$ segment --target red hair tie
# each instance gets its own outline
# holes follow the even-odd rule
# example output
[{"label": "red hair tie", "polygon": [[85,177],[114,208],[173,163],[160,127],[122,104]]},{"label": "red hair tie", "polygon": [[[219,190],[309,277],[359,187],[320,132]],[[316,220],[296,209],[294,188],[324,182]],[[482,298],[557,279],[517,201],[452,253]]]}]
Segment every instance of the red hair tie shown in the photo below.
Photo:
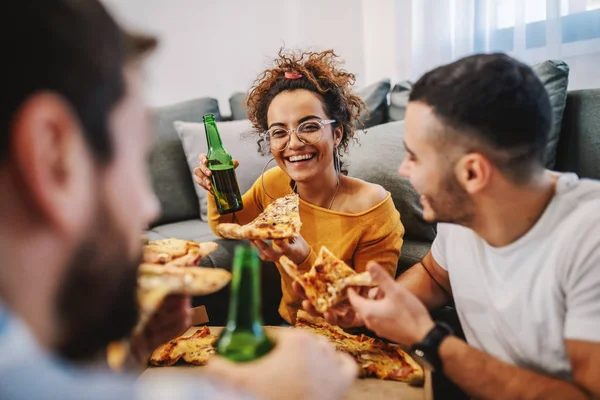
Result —
[{"label": "red hair tie", "polygon": [[284,76],[288,79],[298,79],[303,77],[303,75],[301,74],[289,72],[285,72]]}]

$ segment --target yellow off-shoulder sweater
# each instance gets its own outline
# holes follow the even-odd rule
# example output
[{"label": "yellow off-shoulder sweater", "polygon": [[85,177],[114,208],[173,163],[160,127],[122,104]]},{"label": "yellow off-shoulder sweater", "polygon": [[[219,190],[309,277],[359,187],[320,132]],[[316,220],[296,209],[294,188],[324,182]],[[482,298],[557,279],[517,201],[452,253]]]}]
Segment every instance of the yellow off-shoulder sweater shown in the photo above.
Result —
[{"label": "yellow off-shoulder sweater", "polygon": [[[306,260],[298,266],[302,272],[308,271],[312,265],[321,246],[325,246],[337,256],[358,272],[364,271],[368,261],[375,260],[394,276],[396,271],[404,230],[399,213],[395,208],[390,193],[383,201],[364,212],[353,214],[329,210],[306,202],[300,199],[299,212],[302,223],[301,235],[312,248]],[[280,168],[276,167],[264,173],[264,186],[268,194],[264,190],[260,177],[243,196],[244,209],[235,214],[236,223],[247,224],[262,212],[273,200],[269,195],[275,198],[282,197],[292,192],[289,178]],[[283,296],[279,308],[280,315],[290,324],[295,322],[297,312],[301,306],[301,300],[291,287],[292,280],[277,262],[280,273]],[[216,226],[221,223],[234,222],[233,214],[221,215],[217,212],[214,196],[208,195],[208,214],[210,227],[216,234]]]}]

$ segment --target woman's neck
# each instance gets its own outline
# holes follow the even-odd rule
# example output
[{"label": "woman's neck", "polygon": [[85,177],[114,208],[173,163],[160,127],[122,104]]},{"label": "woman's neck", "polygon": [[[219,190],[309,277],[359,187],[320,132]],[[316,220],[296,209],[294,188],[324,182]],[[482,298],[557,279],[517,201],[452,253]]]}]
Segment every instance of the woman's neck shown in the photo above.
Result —
[{"label": "woman's neck", "polygon": [[341,186],[341,179],[338,183],[338,177],[334,169],[320,176],[321,179],[308,182],[296,182],[296,191],[301,199],[311,204],[324,208],[329,209],[332,205],[334,199],[339,190],[339,186]]}]

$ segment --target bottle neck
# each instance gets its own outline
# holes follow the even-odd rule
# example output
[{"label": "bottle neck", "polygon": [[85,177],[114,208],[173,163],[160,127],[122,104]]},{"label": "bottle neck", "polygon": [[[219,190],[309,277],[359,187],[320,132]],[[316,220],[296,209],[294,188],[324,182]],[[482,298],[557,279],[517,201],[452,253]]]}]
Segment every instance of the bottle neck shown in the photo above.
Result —
[{"label": "bottle neck", "polygon": [[208,147],[214,149],[219,149],[223,148],[222,142],[216,124],[214,120],[209,120],[204,122]]},{"label": "bottle neck", "polygon": [[[229,318],[228,325],[234,323],[235,329],[244,330],[252,330],[257,326],[262,326],[262,321],[261,314],[260,283],[259,262],[256,255],[247,255],[238,263],[239,257],[234,264],[233,275],[229,308]],[[247,249],[248,252],[253,249]]]}]

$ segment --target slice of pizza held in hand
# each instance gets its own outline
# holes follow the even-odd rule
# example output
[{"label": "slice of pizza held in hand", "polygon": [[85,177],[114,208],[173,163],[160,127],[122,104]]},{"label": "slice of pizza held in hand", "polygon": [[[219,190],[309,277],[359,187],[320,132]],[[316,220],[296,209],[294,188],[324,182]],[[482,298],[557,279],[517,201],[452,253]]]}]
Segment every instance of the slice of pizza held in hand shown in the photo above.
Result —
[{"label": "slice of pizza held in hand", "polygon": [[202,258],[216,250],[218,248],[218,244],[214,242],[207,242],[201,243],[180,239],[171,238],[167,239],[163,239],[150,242],[144,246],[143,257],[143,263],[160,264],[167,266],[192,266],[197,265]]},{"label": "slice of pizza held in hand", "polygon": [[[219,291],[231,281],[231,273],[223,269],[192,266],[183,267],[175,265],[167,265],[144,263],[139,266],[137,281],[137,293],[139,309],[139,319],[133,330],[132,335],[140,333],[146,326],[153,315],[167,296],[171,294],[194,295],[207,295]],[[107,360],[110,367],[116,371],[121,371],[130,347],[129,339],[110,343],[107,349]],[[198,334],[193,337],[199,339]],[[205,337],[206,333],[200,336]]]},{"label": "slice of pizza held in hand", "polygon": [[308,299],[318,312],[323,313],[333,306],[347,299],[347,289],[350,287],[371,287],[375,285],[370,274],[366,271],[359,274],[323,246],[320,251],[311,269],[307,272],[303,274],[299,272],[296,264],[285,256],[281,256],[279,262],[287,273],[302,286]]},{"label": "slice of pizza held in hand", "polygon": [[231,223],[222,223],[217,226],[217,231],[223,238],[234,239],[260,240],[279,239],[298,237],[300,234],[301,223],[299,213],[299,198],[297,194],[293,193],[277,199],[266,207],[264,211],[248,224],[242,225]]},{"label": "slice of pizza held in hand", "polygon": [[140,310],[140,319],[136,328],[136,332],[144,327],[148,320],[160,305],[166,296],[173,294],[200,296],[215,293],[227,285],[231,279],[231,272],[218,268],[210,268],[191,266],[184,268],[178,266],[151,264],[145,263],[140,265],[138,275],[138,299]]}]

